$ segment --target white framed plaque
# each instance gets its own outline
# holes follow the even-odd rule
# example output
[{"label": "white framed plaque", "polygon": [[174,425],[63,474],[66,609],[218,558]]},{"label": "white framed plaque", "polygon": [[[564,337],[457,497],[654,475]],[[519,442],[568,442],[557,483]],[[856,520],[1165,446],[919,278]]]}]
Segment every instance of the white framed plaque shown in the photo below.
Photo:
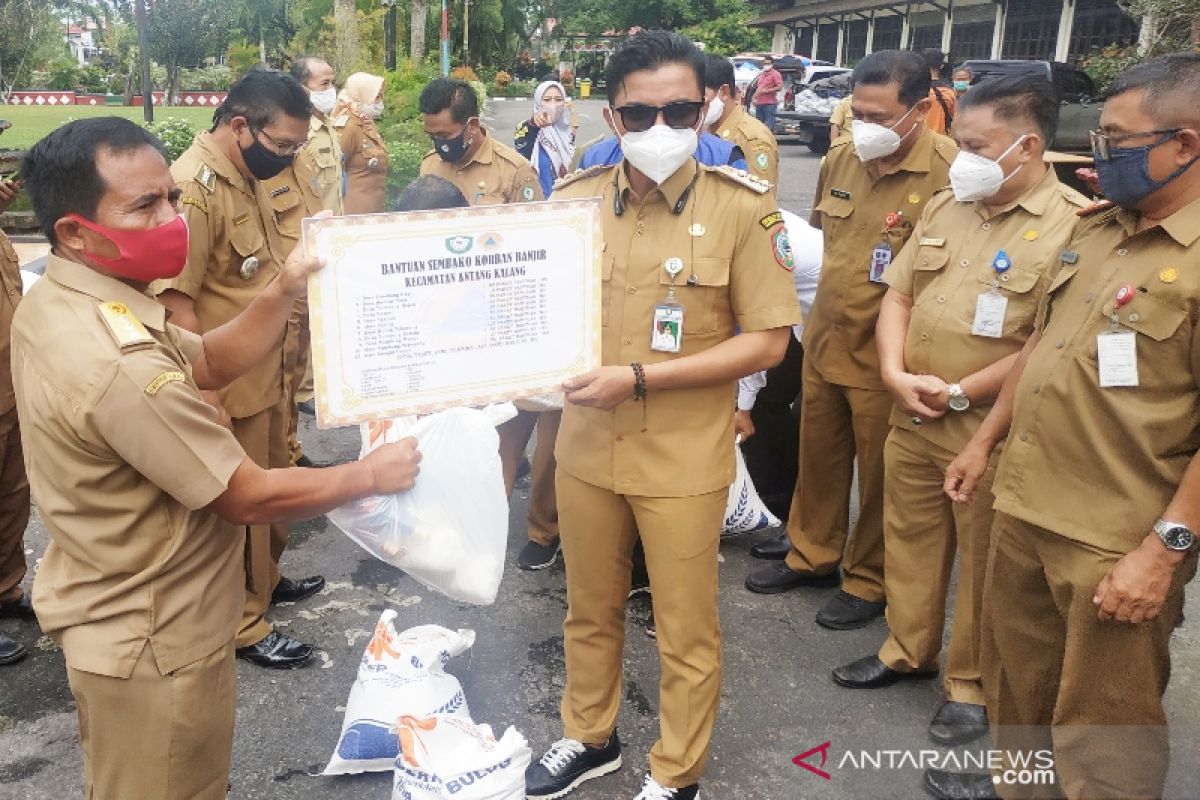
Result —
[{"label": "white framed plaque", "polygon": [[558,391],[563,380],[594,368],[600,364],[601,242],[598,198],[457,209],[306,219],[303,224],[305,252],[322,257],[326,266],[309,280],[309,308],[318,427],[328,428],[461,406],[478,406]]}]

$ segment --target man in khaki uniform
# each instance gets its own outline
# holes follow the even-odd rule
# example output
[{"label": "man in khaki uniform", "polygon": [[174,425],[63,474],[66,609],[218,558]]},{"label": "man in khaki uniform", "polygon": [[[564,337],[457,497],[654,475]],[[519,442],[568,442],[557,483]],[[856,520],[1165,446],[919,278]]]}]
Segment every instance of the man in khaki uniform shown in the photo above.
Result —
[{"label": "man in khaki uniform", "polygon": [[[10,333],[13,315],[22,295],[22,280],[17,253],[4,233],[0,231],[0,618],[13,617],[32,620],[34,615],[28,595],[20,587],[27,570],[23,537],[29,518],[29,486],[25,471],[10,368]],[[0,631],[0,665],[15,663],[26,656],[25,646]],[[0,182],[0,215],[4,212],[20,191],[20,181]]]},{"label": "man in khaki uniform", "polygon": [[[480,125],[478,99],[468,83],[440,77],[425,87],[418,101],[425,130],[435,146],[421,161],[420,174],[442,177],[457,186],[472,206],[544,200],[537,175],[530,163],[514,149],[495,139]],[[536,427],[538,437],[531,468],[531,485],[528,509],[528,543],[517,559],[521,569],[544,569],[555,563],[559,550],[558,517],[554,483],[554,447],[561,411],[543,411],[531,404],[520,403],[518,416],[498,428],[504,483],[510,494],[529,440]]]},{"label": "man in khaki uniform", "polygon": [[[256,182],[274,178],[293,163],[292,155],[303,146],[309,114],[308,96],[290,77],[253,71],[235,85],[217,112],[214,130],[198,134],[195,142],[170,168],[182,192],[182,211],[191,232],[187,267],[178,277],[154,283],[152,290],[173,313],[174,324],[200,334],[218,327],[245,309],[273,280],[287,254],[276,249],[283,241],[269,234],[274,214],[268,194]],[[277,559],[287,541],[287,525],[253,525],[249,531],[249,561],[252,573],[243,616],[236,640],[238,656],[264,667],[291,668],[311,659],[312,647],[275,631],[265,616],[275,590],[282,587],[286,599],[296,601],[321,589],[324,578],[281,579]],[[271,355],[219,393],[213,402],[231,418],[232,430],[248,456],[264,469],[291,466],[286,433],[283,330]]]},{"label": "man in khaki uniform", "polygon": [[944,681],[946,699],[934,717],[928,732],[937,743],[956,747],[988,732],[980,674],[978,625],[992,519],[991,466],[978,486],[975,504],[957,507],[943,493],[945,470],[977,429],[1033,328],[1035,314],[1086,198],[1060,182],[1043,157],[1046,144],[1054,140],[1059,104],[1052,83],[1040,76],[1018,75],[985,82],[964,97],[954,131],[960,152],[949,174],[954,192],[940,191],[926,207],[910,240],[884,275],[889,288],[881,307],[876,336],[883,378],[896,403],[885,448],[884,530],[887,615],[890,636],[878,652],[832,671],[835,683],[851,688],[877,688],[904,678],[936,675],[943,637],[947,590],[957,548],[960,562]]},{"label": "man in khaki uniform", "polygon": [[1161,798],[1170,757],[1163,698],[1171,671],[1170,637],[1182,610],[1184,586],[1195,574],[1200,511],[1200,275],[1195,268],[1200,246],[1200,54],[1180,54],[1152,59],[1117,76],[1106,101],[1093,147],[1101,189],[1110,201],[1087,210],[1060,258],[1061,270],[1050,286],[1031,335],[989,416],[947,471],[946,490],[958,502],[971,499],[995,446],[1008,434],[993,486],[996,515],[984,602],[981,664],[993,740],[1010,765],[1015,755],[1045,750],[1057,773],[1058,786],[1018,786],[1009,772],[974,777],[929,771],[925,783],[940,797],[986,797]]},{"label": "man in khaki uniform", "polygon": [[[791,253],[778,207],[765,182],[725,168],[702,167],[691,156],[703,113],[703,56],[688,39],[658,30],[633,36],[609,59],[609,122],[623,139],[623,162],[569,176],[555,187],[555,198],[601,197],[603,308],[601,336],[603,367],[564,383],[567,398],[556,454],[569,606],[564,628],[567,679],[562,705],[564,737],[526,771],[529,798],[561,797],[583,781],[618,769],[622,759],[615,729],[622,689],[622,654],[633,545],[640,537],[651,582],[661,666],[660,740],[653,747],[639,800],[694,800],[706,766],[721,688],[721,643],[717,610],[717,556],[720,528],[734,468],[733,407],[738,377],[778,364],[800,312],[792,286]],[[661,124],[663,137],[678,141],[677,157],[667,162],[628,134]],[[677,337],[677,347],[655,350],[652,341]],[[670,314],[682,307],[682,327]]]},{"label": "man in khaki uniform", "polygon": [[[852,74],[855,135],[835,142],[822,165],[811,223],[824,231],[823,267],[814,304],[805,325],[799,475],[786,530],[792,547],[784,562],[774,562],[751,573],[745,584],[752,592],[777,593],[803,586],[838,586],[838,566],[842,566],[841,590],[817,614],[818,625],[838,630],[861,627],[884,612],[882,504],[883,498],[883,446],[890,428],[892,398],[881,379],[874,327],[886,288],[882,272],[908,240],[916,222],[934,193],[947,185],[949,167],[957,151],[953,141],[927,131],[923,123],[928,104],[929,74],[919,54],[881,50],[861,60]],[[848,506],[857,461],[860,514],[853,533],[848,536]]]},{"label": "man in khaki uniform", "polygon": [[778,143],[774,135],[764,124],[748,113],[737,100],[736,80],[732,62],[727,58],[710,54],[705,59],[705,92],[708,108],[704,124],[707,130],[739,147],[746,161],[748,171],[769,182],[774,190],[778,187],[779,165]]},{"label": "man in khaki uniform", "polygon": [[33,147],[21,165],[36,214],[53,248],[45,275],[14,314],[12,337],[15,391],[33,494],[51,538],[34,583],[34,604],[44,628],[62,648],[79,716],[85,795],[94,800],[223,800],[229,779],[236,697],[233,638],[243,606],[245,523],[309,517],[356,498],[411,487],[419,456],[411,441],[380,461],[366,460],[331,470],[265,472],[249,459],[199,391],[223,385],[276,350],[287,318],[317,261],[295,254],[240,316],[200,337],[167,323],[166,309],[144,293],[148,281],[177,274],[188,255],[188,232],[175,207],[179,194],[155,138],[130,120],[101,116],[62,126]]},{"label": "man in khaki uniform", "polygon": [[[337,215],[344,214],[344,197],[346,188],[345,161],[340,143],[340,131],[348,121],[348,113],[331,116],[336,102],[335,72],[327,61],[313,55],[300,55],[294,59],[290,73],[307,91],[313,106],[307,142],[298,157],[309,162],[311,187],[321,198],[321,207]],[[287,363],[285,378],[288,385],[296,387],[292,400],[309,414],[314,413],[313,399],[314,395],[312,368],[308,344],[311,339],[306,295],[297,303],[297,318],[289,323],[289,327],[298,330],[301,343],[298,358]],[[289,445],[293,458],[303,466],[311,465],[303,455],[294,434],[290,437]]]}]

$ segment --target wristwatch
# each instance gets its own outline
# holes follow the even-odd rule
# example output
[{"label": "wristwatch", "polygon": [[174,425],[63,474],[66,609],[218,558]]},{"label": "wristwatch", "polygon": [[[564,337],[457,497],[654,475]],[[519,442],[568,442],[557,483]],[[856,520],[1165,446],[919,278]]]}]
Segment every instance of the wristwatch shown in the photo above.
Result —
[{"label": "wristwatch", "polygon": [[1179,523],[1158,519],[1153,526],[1153,530],[1168,549],[1175,552],[1187,552],[1193,547],[1197,538],[1191,529]]},{"label": "wristwatch", "polygon": [[950,409],[956,412],[962,412],[970,409],[970,400],[958,383],[952,383],[947,386],[948,401],[948,405]]}]

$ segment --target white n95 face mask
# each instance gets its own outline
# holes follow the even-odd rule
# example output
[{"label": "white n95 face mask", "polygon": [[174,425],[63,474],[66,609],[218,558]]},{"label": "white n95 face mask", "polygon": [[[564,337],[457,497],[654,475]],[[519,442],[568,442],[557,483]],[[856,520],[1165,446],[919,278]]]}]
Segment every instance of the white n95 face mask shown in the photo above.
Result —
[{"label": "white n95 face mask", "polygon": [[910,108],[892,127],[855,119],[851,123],[852,134],[856,152],[861,161],[866,162],[891,155],[898,150],[904,138],[916,128],[912,128],[902,137],[893,129],[905,120],[914,109]]},{"label": "white n95 face mask", "polygon": [[336,102],[336,90],[332,87],[322,91],[310,93],[310,99],[314,107],[324,114],[329,114],[332,110]]},{"label": "white n95 face mask", "polygon": [[722,116],[725,107],[723,102],[719,96],[715,96],[710,103],[703,122],[703,127],[706,129],[717,122]]},{"label": "white n95 face mask", "polygon": [[967,202],[986,199],[996,194],[1005,182],[1019,171],[1024,164],[1020,165],[1006,177],[999,162],[1027,137],[1023,134],[995,160],[976,154],[963,151],[959,152],[949,171],[949,179],[956,199],[961,202]]},{"label": "white n95 face mask", "polygon": [[678,170],[696,151],[698,144],[698,134],[694,128],[674,129],[662,124],[657,124],[643,132],[628,132],[621,136],[621,148],[625,158],[633,166],[657,184],[661,184]]}]

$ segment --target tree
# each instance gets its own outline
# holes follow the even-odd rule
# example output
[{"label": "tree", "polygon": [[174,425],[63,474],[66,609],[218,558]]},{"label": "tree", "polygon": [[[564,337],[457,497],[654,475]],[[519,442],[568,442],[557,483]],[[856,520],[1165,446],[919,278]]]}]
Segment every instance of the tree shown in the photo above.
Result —
[{"label": "tree", "polygon": [[233,0],[155,0],[148,8],[147,24],[152,57],[166,68],[166,90],[169,100],[174,98],[181,68],[199,66],[208,57],[218,57],[226,51],[228,33],[234,16]]},{"label": "tree", "polygon": [[59,56],[67,55],[68,51],[62,39],[62,27],[54,12],[54,8],[50,0],[0,0],[0,19],[4,20],[0,27],[0,103],[7,101],[12,89],[28,84],[34,68]]},{"label": "tree", "polygon": [[1136,20],[1141,20],[1142,28],[1138,49],[1145,55],[1153,55],[1188,49],[1200,49],[1200,0],[1119,0],[1120,4],[1129,16]]},{"label": "tree", "polygon": [[410,0],[411,4],[410,35],[410,59],[413,64],[418,64],[424,61],[426,54],[426,37],[428,18],[428,0]]},{"label": "tree", "polygon": [[359,65],[358,30],[355,0],[334,0],[335,51],[333,64],[338,74],[347,75]]},{"label": "tree", "polygon": [[741,52],[769,50],[771,33],[763,28],[748,28],[745,23],[759,14],[742,0],[715,0],[712,17],[685,28],[682,32],[695,41],[704,43],[708,52],[731,56]]}]

